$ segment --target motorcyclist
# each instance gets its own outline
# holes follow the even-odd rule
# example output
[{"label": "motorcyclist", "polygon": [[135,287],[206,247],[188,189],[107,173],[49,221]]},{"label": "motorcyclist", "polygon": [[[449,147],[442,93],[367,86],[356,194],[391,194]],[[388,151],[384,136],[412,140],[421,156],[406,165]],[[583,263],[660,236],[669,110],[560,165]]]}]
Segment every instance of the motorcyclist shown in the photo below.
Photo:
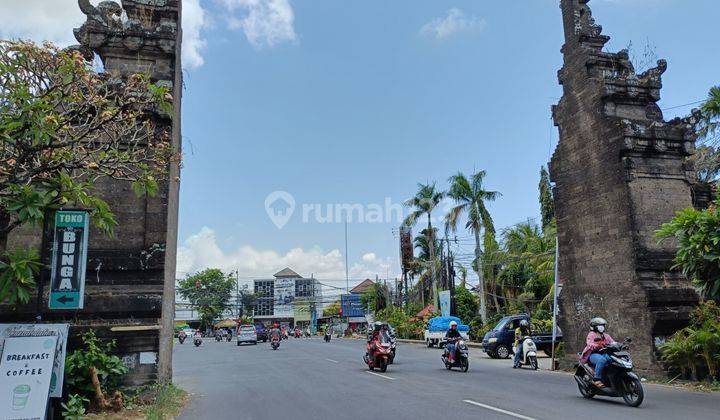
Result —
[{"label": "motorcyclist", "polygon": [[594,385],[600,388],[605,386],[602,381],[604,368],[610,360],[610,356],[600,351],[608,344],[616,343],[606,331],[607,321],[599,316],[590,320],[590,325],[591,329],[586,338],[586,346],[582,352],[580,362],[585,363],[589,362],[590,365],[594,367]]},{"label": "motorcyclist", "polygon": [[515,331],[515,336],[514,347],[516,350],[514,355],[514,359],[513,368],[517,368],[520,366],[520,362],[522,355],[522,346],[521,339],[528,336],[532,335],[529,322],[526,319],[522,319],[519,324],[519,326]]},{"label": "motorcyclist", "polygon": [[187,338],[187,334],[186,334],[185,330],[180,330],[178,337],[181,342],[185,340]]},{"label": "motorcyclist", "polygon": [[279,324],[275,323],[269,333],[271,341],[276,338],[279,342],[281,337],[281,333]]},{"label": "motorcyclist", "polygon": [[460,333],[457,328],[457,321],[450,321],[449,328],[445,336],[446,346],[449,353],[449,360],[452,364],[454,361],[456,350],[456,342],[462,338]]}]

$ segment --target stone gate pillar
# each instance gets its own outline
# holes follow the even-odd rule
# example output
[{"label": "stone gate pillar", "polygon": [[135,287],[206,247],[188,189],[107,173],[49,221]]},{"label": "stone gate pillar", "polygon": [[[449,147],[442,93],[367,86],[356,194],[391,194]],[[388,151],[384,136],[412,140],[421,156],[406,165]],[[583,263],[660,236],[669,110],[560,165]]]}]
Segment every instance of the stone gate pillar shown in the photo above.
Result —
[{"label": "stone gate pillar", "polygon": [[600,315],[609,321],[609,332],[617,339],[633,337],[633,355],[639,370],[646,374],[661,373],[656,358],[656,343],[686,324],[689,311],[699,301],[696,292],[681,274],[670,269],[676,249],[672,242],[658,244],[653,232],[663,223],[671,219],[676,211],[693,205],[692,191],[696,175],[685,159],[693,153],[696,136],[693,121],[676,119],[666,123],[657,102],[660,98],[661,76],[667,67],[664,60],[659,60],[656,67],[637,75],[626,50],[615,53],[602,51],[609,38],[595,22],[586,0],[561,0],[565,39],[562,49],[564,64],[557,76],[565,94],[553,109],[554,122],[559,129],[559,144],[552,157],[550,167],[551,180],[555,183],[554,195],[559,239],[559,274],[564,284],[559,302],[561,326],[566,344],[566,362],[577,360],[575,353],[582,350],[590,318]]}]

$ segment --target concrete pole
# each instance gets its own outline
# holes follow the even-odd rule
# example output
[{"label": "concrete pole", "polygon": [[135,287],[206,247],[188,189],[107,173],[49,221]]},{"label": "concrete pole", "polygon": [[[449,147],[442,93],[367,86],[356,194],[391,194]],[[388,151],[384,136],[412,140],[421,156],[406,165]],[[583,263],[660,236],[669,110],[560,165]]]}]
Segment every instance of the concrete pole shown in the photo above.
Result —
[{"label": "concrete pole", "polygon": [[176,35],[174,79],[173,84],[173,117],[172,138],[173,158],[169,163],[168,184],[168,197],[167,230],[164,269],[164,277],[161,324],[159,340],[158,369],[158,381],[165,384],[172,383],[172,353],[174,333],[176,271],[178,228],[179,191],[180,179],[180,157],[182,152],[181,133],[182,63],[181,59],[182,23],[182,1],[178,5],[177,31]]}]

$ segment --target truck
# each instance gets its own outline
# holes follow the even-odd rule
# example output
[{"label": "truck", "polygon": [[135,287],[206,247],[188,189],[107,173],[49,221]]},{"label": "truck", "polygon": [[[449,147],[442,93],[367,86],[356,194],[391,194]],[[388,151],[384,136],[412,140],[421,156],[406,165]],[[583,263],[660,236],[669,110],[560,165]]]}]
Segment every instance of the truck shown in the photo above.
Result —
[{"label": "truck", "polygon": [[445,337],[446,333],[449,328],[449,324],[452,320],[458,323],[458,329],[461,335],[465,340],[469,340],[468,334],[469,326],[462,324],[460,319],[456,317],[437,317],[429,320],[428,327],[424,332],[424,340],[428,348],[436,346],[441,349],[445,344]]},{"label": "truck", "polygon": [[[512,349],[515,338],[515,331],[519,326],[520,320],[526,320],[530,323],[530,316],[526,314],[521,314],[503,317],[495,326],[492,330],[485,334],[483,338],[482,345],[483,351],[492,358],[497,359],[504,359],[509,358],[512,354]],[[533,331],[532,338],[538,349],[543,351],[546,355],[551,355],[553,344],[552,333]],[[562,333],[558,327],[555,345],[559,344],[562,340]]]}]

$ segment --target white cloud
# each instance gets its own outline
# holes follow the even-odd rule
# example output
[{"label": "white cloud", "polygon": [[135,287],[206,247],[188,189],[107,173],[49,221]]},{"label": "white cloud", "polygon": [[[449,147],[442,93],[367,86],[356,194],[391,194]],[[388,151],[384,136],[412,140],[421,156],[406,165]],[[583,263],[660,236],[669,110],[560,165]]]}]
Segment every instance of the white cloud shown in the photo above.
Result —
[{"label": "white cloud", "polygon": [[294,13],[289,0],[220,0],[230,14],[227,18],[228,26],[232,29],[242,29],[249,43],[256,48],[271,47],[284,42],[294,42],[298,40],[294,28]]},{"label": "white cloud", "polygon": [[182,26],[183,32],[182,59],[184,67],[192,69],[204,65],[204,59],[201,53],[206,46],[207,42],[202,36],[201,31],[208,26],[208,21],[205,10],[200,5],[199,0],[183,0],[183,6],[182,13],[183,22]]},{"label": "white cloud", "polygon": [[[50,41],[61,47],[78,44],[73,35],[73,28],[79,27],[86,19],[85,15],[79,9],[77,0],[1,0],[0,5],[0,38],[4,39],[15,38],[29,39],[37,42]],[[201,53],[206,44],[201,32],[207,25],[207,15],[200,5],[199,0],[183,0],[183,62],[187,68],[196,68],[204,63]],[[101,0],[90,0],[96,6]]]},{"label": "white cloud", "polygon": [[452,8],[447,11],[445,16],[435,18],[423,26],[420,30],[420,35],[432,37],[439,40],[445,39],[453,35],[464,32],[481,32],[486,25],[486,21],[482,18],[470,15],[466,15],[462,10],[456,8]]},{"label": "white cloud", "polygon": [[[294,248],[284,254],[271,250],[260,250],[248,245],[242,246],[227,252],[219,247],[216,231],[204,226],[198,233],[187,238],[182,245],[178,247],[177,266],[177,276],[181,277],[208,268],[218,268],[224,271],[238,270],[242,278],[267,278],[276,272],[286,267],[290,267],[301,275],[306,276],[312,275],[321,280],[335,280],[334,285],[345,287],[339,281],[345,279],[345,270],[344,257],[338,249],[327,251],[314,247],[308,249]],[[375,253],[366,253],[362,258],[362,262],[351,263],[349,271],[350,278],[355,279],[374,278],[376,274],[385,277],[389,273],[393,275],[392,258],[378,258]]]}]

